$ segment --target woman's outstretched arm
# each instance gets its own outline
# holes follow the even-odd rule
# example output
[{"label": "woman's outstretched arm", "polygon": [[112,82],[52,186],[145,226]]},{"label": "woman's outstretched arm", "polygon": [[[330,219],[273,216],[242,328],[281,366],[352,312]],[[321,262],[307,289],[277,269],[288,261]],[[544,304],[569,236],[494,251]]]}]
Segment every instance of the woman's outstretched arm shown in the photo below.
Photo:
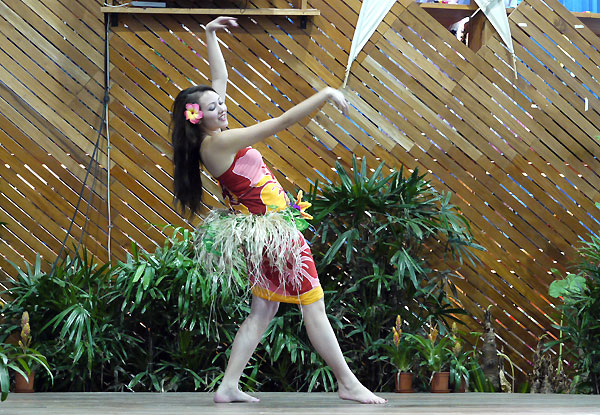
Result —
[{"label": "woman's outstretched arm", "polygon": [[223,29],[227,27],[238,27],[237,19],[230,17],[220,16],[206,25],[206,39],[208,58],[210,69],[212,86],[224,101],[225,99],[228,75],[226,65],[217,39],[216,32],[219,29]]},{"label": "woman's outstretched arm", "polygon": [[346,115],[348,111],[348,104],[340,91],[329,87],[327,87],[293,107],[279,116],[259,123],[255,125],[243,128],[226,130],[216,135],[212,141],[211,146],[217,151],[234,154],[241,149],[250,146],[284,130],[308,116],[322,105],[325,101],[330,100]]}]

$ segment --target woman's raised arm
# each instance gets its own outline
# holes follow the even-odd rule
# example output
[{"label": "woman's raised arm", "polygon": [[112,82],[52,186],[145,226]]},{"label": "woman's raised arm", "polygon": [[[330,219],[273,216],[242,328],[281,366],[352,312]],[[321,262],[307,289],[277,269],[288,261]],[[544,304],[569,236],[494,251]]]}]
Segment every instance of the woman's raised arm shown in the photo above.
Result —
[{"label": "woman's raised arm", "polygon": [[346,115],[348,112],[348,104],[341,91],[328,87],[320,91],[290,109],[279,116],[248,127],[227,130],[219,133],[216,140],[214,140],[215,150],[234,154],[240,149],[250,146],[284,130],[308,116],[322,105],[325,101],[330,100]]},{"label": "woman's raised arm", "polygon": [[227,27],[238,27],[237,19],[230,17],[220,16],[206,25],[206,40],[211,77],[212,86],[224,101],[225,99],[228,75],[226,65],[217,39],[216,32],[219,29],[223,29]]}]

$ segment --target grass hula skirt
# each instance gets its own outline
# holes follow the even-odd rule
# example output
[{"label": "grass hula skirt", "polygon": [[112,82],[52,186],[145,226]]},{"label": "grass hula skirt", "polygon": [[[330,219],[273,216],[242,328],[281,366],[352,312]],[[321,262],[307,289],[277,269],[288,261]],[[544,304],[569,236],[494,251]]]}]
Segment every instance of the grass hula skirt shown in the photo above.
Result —
[{"label": "grass hula skirt", "polygon": [[263,286],[260,278],[264,278],[263,267],[266,258],[269,265],[277,270],[280,277],[280,284],[291,283],[293,287],[299,288],[302,280],[300,273],[302,263],[299,240],[299,232],[307,228],[308,224],[297,209],[289,208],[283,211],[267,213],[263,215],[245,214],[237,214],[227,210],[212,210],[198,229],[195,244],[196,261],[207,271],[211,281],[213,295],[217,293],[219,288],[230,290],[248,286],[247,282],[243,277],[246,273],[254,277],[254,285]]}]

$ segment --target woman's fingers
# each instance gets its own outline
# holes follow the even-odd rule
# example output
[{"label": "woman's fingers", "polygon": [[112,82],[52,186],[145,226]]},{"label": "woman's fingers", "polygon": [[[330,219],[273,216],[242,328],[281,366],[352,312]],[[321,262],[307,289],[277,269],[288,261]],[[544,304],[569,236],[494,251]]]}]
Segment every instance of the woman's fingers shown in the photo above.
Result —
[{"label": "woman's fingers", "polygon": [[344,98],[342,102],[342,109],[341,107],[342,112],[346,115],[348,115],[349,111],[349,106],[348,101]]},{"label": "woman's fingers", "polygon": [[220,25],[221,23],[224,27],[229,26],[236,27],[238,26],[237,19],[238,18],[230,17],[223,16],[218,18]]},{"label": "woman's fingers", "polygon": [[228,27],[238,27],[237,18],[225,16],[221,16],[219,17],[218,17],[212,21],[207,25],[207,29],[211,30],[224,29]]},{"label": "woman's fingers", "polygon": [[344,96],[343,93],[338,90],[334,90],[331,95],[331,99],[336,106],[341,110],[343,114],[348,115],[349,110],[349,106],[347,101]]}]

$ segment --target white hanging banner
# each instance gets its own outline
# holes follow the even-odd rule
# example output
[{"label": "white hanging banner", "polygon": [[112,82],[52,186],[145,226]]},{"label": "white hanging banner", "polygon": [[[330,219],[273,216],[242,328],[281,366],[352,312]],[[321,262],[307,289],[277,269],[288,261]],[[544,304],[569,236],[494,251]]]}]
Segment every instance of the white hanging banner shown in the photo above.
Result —
[{"label": "white hanging banner", "polygon": [[[397,0],[363,0],[351,47],[345,75],[344,82],[342,88],[346,86],[350,71],[351,65],[396,1]],[[479,10],[483,11],[487,18],[503,40],[512,56],[514,70],[516,79],[516,62],[510,29],[505,7],[505,0],[474,0],[479,6]]]},{"label": "white hanging banner", "polygon": [[343,85],[345,88],[348,78],[352,62],[355,60],[359,53],[397,0],[363,0],[351,47]]}]

